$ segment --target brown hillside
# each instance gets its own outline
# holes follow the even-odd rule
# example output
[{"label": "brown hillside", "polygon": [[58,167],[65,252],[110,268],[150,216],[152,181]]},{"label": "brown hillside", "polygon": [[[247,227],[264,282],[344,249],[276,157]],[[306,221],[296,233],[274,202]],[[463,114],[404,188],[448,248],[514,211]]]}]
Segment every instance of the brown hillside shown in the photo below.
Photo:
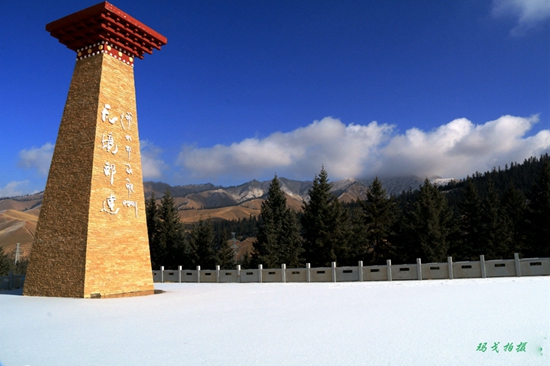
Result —
[{"label": "brown hillside", "polygon": [[33,210],[30,212],[22,212],[10,209],[0,213],[0,246],[3,247],[7,254],[11,254],[15,252],[16,244],[20,242],[21,256],[27,256],[30,254],[30,250],[34,237],[38,215],[37,217],[38,210]]},{"label": "brown hillside", "polygon": [[180,218],[183,223],[194,223],[199,221],[200,219],[205,220],[209,219],[216,220],[236,220],[250,217],[251,216],[258,216],[261,210],[238,206],[232,206],[230,207],[226,207],[211,209],[185,210],[179,211]]},{"label": "brown hillside", "polygon": [[43,197],[43,193],[39,193],[33,195],[25,196],[14,198],[7,198],[0,200],[0,212],[7,210],[12,210],[23,211],[28,210],[32,207],[34,207],[40,204]]},{"label": "brown hillside", "polygon": [[248,208],[254,210],[261,210],[261,208],[262,202],[265,200],[257,198],[259,199],[252,199],[252,200],[241,203],[239,206],[246,208]]},{"label": "brown hillside", "polygon": [[301,212],[302,210],[302,208],[303,200],[292,197],[285,193],[285,195],[287,202],[287,207],[291,208],[292,209],[296,212]]},{"label": "brown hillside", "polygon": [[253,251],[253,243],[255,242],[256,238],[251,238],[246,239],[242,241],[237,241],[236,246],[237,244],[236,258],[237,260],[241,260],[243,259],[245,255],[251,255]]}]

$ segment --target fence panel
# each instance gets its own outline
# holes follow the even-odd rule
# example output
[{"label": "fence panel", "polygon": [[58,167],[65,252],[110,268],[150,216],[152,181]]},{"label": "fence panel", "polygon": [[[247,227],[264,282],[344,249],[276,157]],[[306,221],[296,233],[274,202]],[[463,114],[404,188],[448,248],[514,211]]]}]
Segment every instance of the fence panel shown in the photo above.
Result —
[{"label": "fence panel", "polygon": [[259,282],[259,270],[257,269],[245,269],[241,270],[241,277],[240,282],[242,283]]},{"label": "fence panel", "polygon": [[278,268],[274,268],[276,269],[263,269],[262,272],[262,282],[282,282],[282,269]]},{"label": "fence panel", "polygon": [[196,283],[197,281],[197,270],[182,270],[182,276],[181,274],[182,282],[191,283]]},{"label": "fence panel", "polygon": [[311,268],[310,273],[310,282],[332,282],[332,268],[330,267],[319,267],[317,268]]},{"label": "fence panel", "polygon": [[453,262],[453,270],[454,278],[482,278],[481,269],[481,265],[479,261],[467,261],[463,262]]},{"label": "fence panel", "polygon": [[529,258],[520,260],[521,276],[527,276],[550,275],[550,258]]},{"label": "fence panel", "polygon": [[487,277],[509,277],[516,276],[515,260],[491,260],[485,262],[486,269],[486,273]]},{"label": "fence panel", "polygon": [[375,266],[371,266],[363,267],[363,281],[386,281],[388,280],[387,271],[387,266],[385,265],[377,265]]},{"label": "fence panel", "polygon": [[426,263],[422,265],[422,278],[427,280],[434,279],[449,279],[448,267],[448,263]]},{"label": "fence panel", "polygon": [[217,283],[216,272],[216,270],[201,270],[200,278],[200,282],[203,283]]},{"label": "fence panel", "polygon": [[359,268],[357,267],[337,267],[336,270],[337,282],[344,282],[359,281]]},{"label": "fence panel", "polygon": [[238,282],[238,279],[237,270],[220,270],[220,283],[233,283]]},{"label": "fence panel", "polygon": [[392,279],[395,280],[416,280],[418,279],[417,272],[417,266],[415,265],[392,265],[391,271],[392,273]]},{"label": "fence panel", "polygon": [[178,273],[180,271],[176,270],[166,270],[165,268],[164,273],[164,282],[175,282],[175,283],[179,282]]},{"label": "fence panel", "polygon": [[289,269],[286,269],[286,282],[307,282],[307,270],[304,268],[293,268]]}]

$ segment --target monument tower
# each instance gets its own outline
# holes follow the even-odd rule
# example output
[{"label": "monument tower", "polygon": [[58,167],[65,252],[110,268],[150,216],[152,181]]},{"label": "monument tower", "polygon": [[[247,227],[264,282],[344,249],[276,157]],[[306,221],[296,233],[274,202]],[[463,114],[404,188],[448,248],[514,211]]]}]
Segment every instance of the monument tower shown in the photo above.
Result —
[{"label": "monument tower", "polygon": [[166,44],[167,39],[106,1],[47,24],[46,30],[61,43],[76,52],[76,62],[60,126],[48,177],[24,286],[24,295],[93,298],[150,294],[154,292],[146,220],[134,80],[134,60]]}]

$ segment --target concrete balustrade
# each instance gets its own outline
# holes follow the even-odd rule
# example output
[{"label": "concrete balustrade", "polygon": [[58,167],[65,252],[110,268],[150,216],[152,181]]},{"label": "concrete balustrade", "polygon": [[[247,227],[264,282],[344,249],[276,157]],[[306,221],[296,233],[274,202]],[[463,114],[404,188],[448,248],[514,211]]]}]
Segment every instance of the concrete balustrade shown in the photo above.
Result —
[{"label": "concrete balustrade", "polygon": [[454,262],[450,256],[445,263],[422,263],[421,259],[417,259],[416,264],[392,264],[391,260],[387,260],[386,265],[363,266],[363,262],[359,261],[357,266],[337,267],[334,262],[328,267],[322,267],[312,268],[308,262],[305,268],[286,268],[285,263],[279,268],[265,268],[261,265],[256,269],[241,269],[221,270],[218,265],[214,270],[201,270],[199,265],[196,270],[185,270],[180,267],[176,270],[164,269],[153,271],[154,282],[235,283],[252,283],[339,282],[411,280],[431,280],[473,278],[483,278],[550,275],[550,258],[526,258],[520,259],[518,254],[514,254],[514,259],[485,260],[483,254],[478,261],[468,261]]}]

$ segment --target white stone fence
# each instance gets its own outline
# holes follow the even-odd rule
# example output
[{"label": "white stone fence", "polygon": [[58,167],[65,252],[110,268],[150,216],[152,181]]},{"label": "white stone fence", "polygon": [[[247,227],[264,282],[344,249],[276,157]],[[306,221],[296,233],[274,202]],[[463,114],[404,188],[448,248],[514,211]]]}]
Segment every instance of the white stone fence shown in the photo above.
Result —
[{"label": "white stone fence", "polygon": [[332,282],[414,280],[447,279],[529,276],[550,275],[550,258],[528,258],[520,259],[516,252],[513,259],[485,260],[482,254],[479,261],[473,261],[453,262],[451,257],[444,263],[422,263],[418,258],[416,264],[406,264],[392,265],[389,259],[386,265],[363,266],[362,261],[357,262],[359,266],[337,267],[334,261],[331,267],[311,268],[308,263],[305,268],[287,268],[283,263],[281,268],[265,269],[260,265],[255,269],[242,269],[238,265],[236,269],[228,270],[223,270],[218,266],[213,270],[201,270],[200,265],[194,270],[184,270],[181,266],[177,269],[167,269],[153,270],[153,276],[154,282],[193,283],[262,283],[277,282],[281,283],[290,282]]}]

